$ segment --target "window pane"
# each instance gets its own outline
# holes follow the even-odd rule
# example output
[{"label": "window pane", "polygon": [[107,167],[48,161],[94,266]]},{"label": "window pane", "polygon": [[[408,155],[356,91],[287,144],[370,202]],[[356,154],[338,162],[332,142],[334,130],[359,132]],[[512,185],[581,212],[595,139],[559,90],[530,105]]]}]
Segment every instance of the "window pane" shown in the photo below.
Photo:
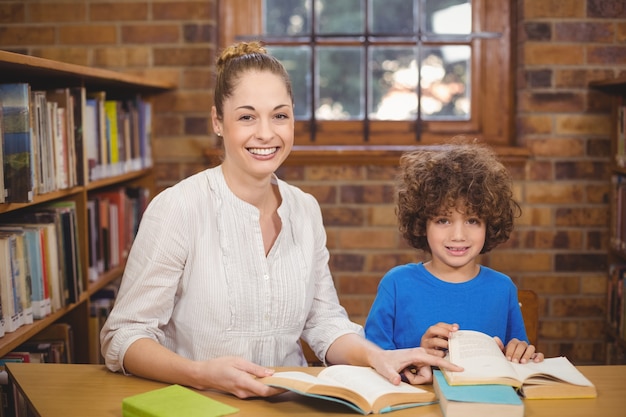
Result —
[{"label": "window pane", "polygon": [[311,49],[307,46],[284,47],[280,46],[267,47],[269,52],[282,62],[289,74],[291,79],[295,104],[294,115],[298,120],[311,119],[311,105],[312,101],[311,92],[311,78],[310,74],[311,62]]},{"label": "window pane", "polygon": [[316,31],[319,34],[360,34],[364,32],[364,11],[361,5],[361,0],[316,0],[316,9],[317,15],[316,24],[317,22]]},{"label": "window pane", "polygon": [[471,0],[423,0],[423,29],[427,32],[441,34],[471,34],[472,26]]},{"label": "window pane", "polygon": [[371,6],[369,14],[369,30],[375,35],[391,34],[402,35],[412,35],[417,31],[414,27],[414,16],[413,1],[401,0],[372,0],[369,2]]},{"label": "window pane", "polygon": [[420,102],[422,118],[426,120],[440,119],[463,120],[469,119],[471,113],[470,104],[470,66],[471,50],[469,46],[444,46],[426,48],[422,50],[421,70],[420,75],[421,98]]},{"label": "window pane", "polygon": [[417,53],[416,48],[408,47],[387,47],[371,47],[369,97],[369,113],[371,119],[388,120],[415,120],[417,112],[417,94],[416,94],[418,75],[416,59]]},{"label": "window pane", "polygon": [[316,54],[316,73],[317,77],[316,118],[323,120],[333,120],[362,119],[364,114],[363,106],[364,88],[364,82],[363,47],[318,47]]},{"label": "window pane", "polygon": [[264,17],[263,21],[264,27],[264,34],[272,36],[300,36],[310,34],[310,22],[311,0],[264,0],[264,5],[263,9]]}]

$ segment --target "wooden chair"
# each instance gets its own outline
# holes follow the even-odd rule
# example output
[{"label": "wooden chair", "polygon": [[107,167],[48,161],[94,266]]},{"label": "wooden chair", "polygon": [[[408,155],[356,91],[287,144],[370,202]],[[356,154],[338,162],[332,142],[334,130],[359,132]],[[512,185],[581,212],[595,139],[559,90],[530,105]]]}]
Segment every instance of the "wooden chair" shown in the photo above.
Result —
[{"label": "wooden chair", "polygon": [[520,290],[518,292],[518,299],[521,309],[526,329],[527,335],[531,344],[537,346],[539,322],[539,303],[537,294],[531,290]]}]

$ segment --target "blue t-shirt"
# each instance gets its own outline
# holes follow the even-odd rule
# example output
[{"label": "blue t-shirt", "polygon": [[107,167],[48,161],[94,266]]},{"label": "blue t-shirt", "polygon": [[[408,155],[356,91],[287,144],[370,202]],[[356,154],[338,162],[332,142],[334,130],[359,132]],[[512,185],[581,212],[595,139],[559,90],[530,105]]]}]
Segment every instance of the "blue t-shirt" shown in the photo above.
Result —
[{"label": "blue t-shirt", "polygon": [[481,265],[479,274],[471,280],[461,283],[451,283],[443,281],[428,272],[422,263],[412,263],[395,267],[388,271],[379,284],[377,294],[365,324],[365,333],[367,338],[384,349],[400,349],[420,346],[422,336],[430,326],[440,322],[451,323],[458,323],[460,329],[480,331],[492,336],[498,336],[505,345],[514,338],[528,342],[520,307],[518,302],[516,286],[508,276]]}]

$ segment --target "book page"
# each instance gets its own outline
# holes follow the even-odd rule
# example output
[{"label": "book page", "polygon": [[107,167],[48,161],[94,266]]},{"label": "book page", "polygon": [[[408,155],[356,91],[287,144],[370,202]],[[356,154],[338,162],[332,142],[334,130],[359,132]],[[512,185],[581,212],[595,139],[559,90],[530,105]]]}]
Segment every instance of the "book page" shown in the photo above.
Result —
[{"label": "book page", "polygon": [[583,386],[592,386],[593,384],[565,357],[556,357],[554,358],[547,358],[542,362],[539,363],[529,362],[525,364],[511,364],[515,369],[521,380],[525,383],[540,384],[551,383],[555,380],[565,381],[571,384]]},{"label": "book page", "polygon": [[375,399],[385,394],[394,393],[423,393],[427,391],[412,385],[405,383],[394,385],[372,368],[346,365],[333,365],[321,371],[318,377],[326,382],[333,382],[341,384],[350,388],[369,400],[373,404]]},{"label": "book page", "polygon": [[460,330],[453,333],[449,341],[449,352],[448,357],[451,362],[464,368],[464,372],[451,372],[455,378],[472,379],[487,379],[490,377],[505,377],[518,379],[514,370],[511,365],[502,352],[494,339],[490,336],[480,332],[468,330]]}]

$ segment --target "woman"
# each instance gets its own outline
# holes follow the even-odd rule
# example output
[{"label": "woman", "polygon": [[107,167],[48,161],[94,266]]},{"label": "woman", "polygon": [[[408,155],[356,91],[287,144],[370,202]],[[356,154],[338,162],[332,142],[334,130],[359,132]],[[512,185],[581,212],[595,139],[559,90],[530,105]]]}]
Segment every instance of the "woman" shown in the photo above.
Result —
[{"label": "woman", "polygon": [[402,374],[412,383],[428,382],[432,376],[429,365],[460,369],[419,349],[384,351],[364,339],[361,327],[351,322],[338,300],[328,266],[328,253],[319,205],[313,197],[278,179],[273,173],[288,156],[294,141],[293,97],[289,78],[283,66],[257,42],[236,44],[226,49],[218,59],[212,123],[217,135],[223,137],[224,159],[221,165],[192,176],[156,196],[145,212],[130,254],[116,303],[101,333],[102,349],[108,368],[170,383],[176,383],[200,389],[216,389],[232,393],[239,397],[268,396],[282,392],[254,380],[273,373],[271,366],[306,366],[299,340],[301,336],[324,362],[371,366],[394,383],[399,383]]}]

